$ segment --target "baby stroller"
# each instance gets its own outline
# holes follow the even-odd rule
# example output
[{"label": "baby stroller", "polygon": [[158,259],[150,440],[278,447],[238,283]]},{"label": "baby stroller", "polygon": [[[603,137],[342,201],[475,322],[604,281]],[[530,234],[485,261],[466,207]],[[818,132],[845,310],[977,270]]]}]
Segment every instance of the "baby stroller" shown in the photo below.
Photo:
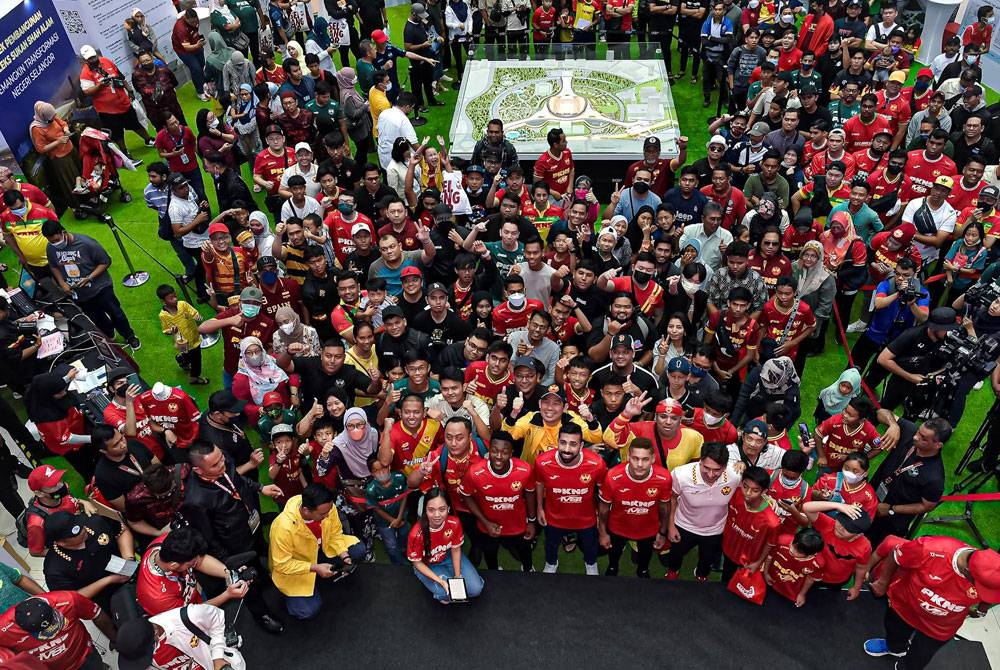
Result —
[{"label": "baby stroller", "polygon": [[124,167],[131,170],[136,170],[134,163],[111,141],[108,132],[92,128],[86,128],[81,132],[79,148],[82,160],[82,176],[78,178],[74,192],[76,199],[73,209],[75,219],[82,220],[92,215],[102,220],[109,217],[106,212],[108,201],[115,191],[120,191],[119,201],[125,203],[132,201],[131,195],[123,189],[119,176],[118,167]]}]

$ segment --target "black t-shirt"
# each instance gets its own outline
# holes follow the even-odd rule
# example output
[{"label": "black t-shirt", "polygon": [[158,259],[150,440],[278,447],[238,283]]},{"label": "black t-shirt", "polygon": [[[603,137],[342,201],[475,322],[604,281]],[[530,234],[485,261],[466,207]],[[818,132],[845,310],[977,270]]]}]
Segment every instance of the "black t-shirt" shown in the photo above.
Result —
[{"label": "black t-shirt", "polygon": [[301,297],[302,303],[310,315],[310,323],[316,330],[321,342],[332,337],[336,334],[330,322],[330,313],[340,302],[334,274],[328,273],[324,279],[317,278],[310,272],[303,283],[301,290]]},{"label": "black t-shirt", "polygon": [[433,367],[433,371],[437,374],[449,367],[453,367],[462,371],[471,363],[465,359],[464,351],[465,341],[458,341],[443,347],[436,357]]},{"label": "black t-shirt", "polygon": [[920,374],[924,374],[940,369],[942,363],[938,360],[937,353],[941,344],[932,340],[929,335],[927,325],[912,327],[905,331],[890,343],[887,348],[894,354],[896,363],[906,371]]},{"label": "black t-shirt", "polygon": [[300,396],[302,405],[309,408],[314,401],[329,389],[335,386],[345,393],[348,401],[346,406],[353,407],[357,391],[369,388],[372,382],[371,378],[366,374],[349,365],[342,365],[334,374],[328,374],[322,369],[320,356],[310,357],[300,357],[293,360],[294,370],[301,377]]},{"label": "black t-shirt", "polygon": [[95,480],[98,490],[109,502],[125,495],[133,488],[142,481],[142,471],[151,464],[153,455],[139,440],[127,439],[128,452],[121,462],[112,461],[102,454],[95,467]]},{"label": "black t-shirt", "polygon": [[[634,364],[630,374],[632,383],[642,391],[646,392],[647,397],[658,400],[660,396],[660,389],[658,388],[656,379],[650,372]],[[609,378],[616,374],[612,368],[612,364],[610,363],[595,370],[589,382],[589,386],[599,392]],[[627,393],[626,400],[630,397]]]},{"label": "black t-shirt", "polygon": [[439,323],[433,319],[430,310],[426,310],[415,317],[412,323],[413,328],[428,335],[430,339],[431,360],[435,360],[437,356],[445,346],[464,339],[469,329],[468,323],[463,320],[452,311],[446,311],[444,320]]},{"label": "black t-shirt", "polygon": [[424,47],[418,48],[417,45],[421,45],[429,39],[428,32],[424,26],[408,19],[404,25],[403,36],[403,43],[412,45],[410,50],[419,55],[430,58],[434,55],[430,47]]},{"label": "black t-shirt", "polygon": [[[860,74],[854,74],[845,69],[841,69],[834,77],[833,85],[842,88],[849,83],[854,83],[858,85],[861,91],[871,83],[871,76],[868,72],[863,70]],[[803,128],[801,121],[798,128]]]},{"label": "black t-shirt", "polygon": [[[651,32],[666,32],[675,25],[679,13],[670,14],[654,13],[649,14],[648,24]],[[676,0],[649,0],[649,7],[660,7],[679,6],[680,3]]]},{"label": "black t-shirt", "polygon": [[[636,342],[641,344],[641,348],[636,348],[636,358],[640,356],[654,344],[658,338],[653,325],[644,316],[638,315],[628,327],[621,330],[620,333],[631,335]],[[587,341],[587,349],[599,344],[604,338],[606,334],[605,318],[593,323],[593,327]]]},{"label": "black t-shirt", "polygon": [[[687,27],[690,29],[696,26],[700,27],[708,16],[708,11],[700,18],[693,16],[683,16],[678,12],[679,21],[682,25],[687,24]],[[710,9],[707,0],[680,0],[677,6],[688,9]]]},{"label": "black t-shirt", "polygon": [[[358,0],[357,4],[358,14],[362,27],[383,26],[381,10],[386,6],[384,0]],[[371,35],[366,35],[362,37],[368,38]]]},{"label": "black t-shirt", "polygon": [[[52,591],[61,590],[77,590],[109,575],[106,569],[110,557],[118,555],[117,539],[124,529],[121,523],[99,515],[88,516],[82,525],[87,530],[83,548],[74,550],[61,547],[52,549],[46,555],[43,569],[47,588]],[[102,590],[93,600],[106,609],[110,604],[111,595],[116,591],[115,586]]]},{"label": "black t-shirt", "polygon": [[[244,464],[250,460],[253,448],[246,435],[238,426],[231,426],[227,428],[219,428],[211,424],[208,419],[208,411],[199,418],[199,438],[207,441],[218,447],[237,467]],[[246,476],[257,480],[259,476],[256,469],[247,472]]]},{"label": "black t-shirt", "polygon": [[353,267],[359,272],[358,278],[361,288],[367,288],[367,282],[369,278],[369,270],[372,264],[381,257],[374,246],[369,254],[364,256],[360,255],[356,249],[348,254],[345,259],[345,266],[349,268],[353,263]]},{"label": "black t-shirt", "polygon": [[890,505],[902,505],[916,503],[926,500],[930,502],[938,502],[942,495],[945,483],[945,475],[943,461],[940,454],[930,457],[919,456],[913,449],[913,439],[917,431],[917,425],[905,419],[898,419],[900,435],[897,445],[887,456],[878,469],[870,483],[878,492],[880,485],[887,482],[886,495],[881,501]]},{"label": "black t-shirt", "polygon": [[330,159],[321,162],[319,166],[319,171],[330,170],[336,176],[338,188],[352,191],[357,187],[362,175],[358,164],[352,159],[345,158],[338,164]]},{"label": "black t-shirt", "polygon": [[[816,109],[811,113],[802,108],[799,109],[799,120],[798,129],[808,131],[816,121],[822,119],[831,127],[832,123],[832,116],[828,108],[818,105]],[[778,124],[780,127],[780,119]]]},{"label": "black t-shirt", "polygon": [[418,300],[412,303],[401,295],[396,302],[396,306],[399,307],[407,321],[408,326],[412,327],[417,317],[426,311],[427,305],[426,296],[422,294]]}]

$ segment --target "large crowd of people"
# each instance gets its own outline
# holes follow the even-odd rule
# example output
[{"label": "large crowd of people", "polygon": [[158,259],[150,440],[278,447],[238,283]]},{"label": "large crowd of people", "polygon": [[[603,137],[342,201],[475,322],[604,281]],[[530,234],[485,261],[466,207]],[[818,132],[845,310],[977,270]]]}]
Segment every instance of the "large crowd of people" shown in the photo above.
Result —
[{"label": "large crowd of people", "polygon": [[[379,0],[327,0],[321,16],[307,2],[212,0],[211,33],[202,34],[193,8],[181,13],[169,37],[203,104],[190,127],[154,32],[136,8],[124,27],[136,63],[130,78],[89,45],[81,48],[81,82],[110,138],[124,151],[127,129],[156,151],[143,196],[197,299],[192,306],[170,284],[155,288],[163,337],[192,385],[211,386],[207,405],[157,380],[145,391],[126,368],[108,370],[103,422],[91,424],[71,391],[76,369],[36,365],[38,346],[0,298],[3,382],[22,398],[38,440],[0,399],[0,422],[28,454],[64,456],[99,504],[71,495],[57,466],[23,471],[33,496],[27,504],[16,495],[12,461],[0,489],[31,555],[43,557],[46,590],[0,565],[0,653],[26,653],[54,670],[102,667],[81,621],[90,619],[117,644],[123,667],[226,667],[225,603],[239,599],[268,634],[321,614],[320,581],[345,578],[379,552],[393,565],[408,565],[440,604],[478,597],[504,549],[524,571],[556,572],[578,548],[586,575],[680,578],[686,555],[697,550],[693,579],[707,583],[717,571],[733,590],[754,582],[804,608],[813,587],[889,593],[884,635],[865,642],[866,653],[901,657],[896,668],[921,669],[966,619],[1000,600],[1000,554],[939,536],[910,539],[915,520],[938,505],[946,487],[942,450],[964,416],[968,395],[985,384],[1000,395],[1000,194],[995,177],[1000,114],[985,104],[979,58],[993,39],[991,6],[907,86],[920,34],[887,2],[874,14],[864,0],[789,3],[688,0],[607,1],[438,0],[413,4],[396,46]],[[673,86],[701,86],[706,109],[717,99],[704,151],[680,138],[678,157],[664,157],[658,137],[637,138],[635,157],[615,189],[584,174],[562,129],[548,131],[546,153],[520,157],[498,118],[490,121],[469,159],[415,131],[481,41],[508,57],[592,55],[602,40],[624,58],[632,36],[659,43]],[[68,124],[40,100],[30,134],[49,171],[45,191],[1,172],[3,237],[30,276],[52,278],[99,330],[136,352],[140,343],[115,293],[106,249],[57,215],[106,190],[108,163],[81,155]],[[989,411],[987,446],[968,469],[988,473],[1000,464],[1000,419]],[[138,613],[117,630],[105,612],[125,588],[135,588]],[[205,370],[200,344],[221,336],[222,370]],[[816,398],[802,396],[802,375],[824,374],[842,359]],[[107,566],[141,555],[134,580]],[[274,612],[262,595],[272,588],[284,595],[284,612]],[[281,513],[262,513],[261,496],[274,500]]]}]

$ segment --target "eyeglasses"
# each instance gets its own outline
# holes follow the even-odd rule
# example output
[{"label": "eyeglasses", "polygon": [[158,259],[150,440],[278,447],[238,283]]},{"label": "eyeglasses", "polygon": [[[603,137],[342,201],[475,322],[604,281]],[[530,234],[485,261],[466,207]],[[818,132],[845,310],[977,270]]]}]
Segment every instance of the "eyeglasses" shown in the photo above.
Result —
[{"label": "eyeglasses", "polygon": [[714,146],[709,146],[708,149],[709,151],[718,152],[724,151],[724,147],[720,147],[716,145],[712,145]]},{"label": "eyeglasses", "polygon": [[346,428],[349,430],[358,430],[367,427],[367,423],[361,422],[362,423],[354,422],[355,423],[346,424]]},{"label": "eyeglasses", "polygon": [[761,245],[770,247],[773,246],[779,246],[780,243],[776,241],[770,241],[764,240]]}]

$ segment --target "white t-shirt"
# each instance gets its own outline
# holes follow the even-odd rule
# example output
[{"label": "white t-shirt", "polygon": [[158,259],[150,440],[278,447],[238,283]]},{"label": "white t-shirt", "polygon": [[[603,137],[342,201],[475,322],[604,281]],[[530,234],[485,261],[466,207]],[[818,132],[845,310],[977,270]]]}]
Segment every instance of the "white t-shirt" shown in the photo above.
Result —
[{"label": "white t-shirt", "polygon": [[[785,452],[782,448],[769,444],[765,444],[764,449],[758,458],[756,466],[769,470],[780,468],[782,458]],[[741,461],[741,457],[738,445],[734,443],[727,446],[729,453],[729,459],[730,463],[737,463]]]},{"label": "white t-shirt", "polygon": [[390,165],[392,147],[397,138],[404,137],[414,145],[418,140],[416,133],[408,117],[398,107],[394,106],[380,113],[378,120],[378,143],[377,150],[381,167],[385,169]]},{"label": "white t-shirt", "polygon": [[[929,207],[937,232],[946,231],[950,234],[956,229],[957,212],[946,200],[939,209],[933,210]],[[926,264],[937,259],[941,250],[936,247],[930,246],[914,240],[913,244],[919,250],[923,264]],[[917,212],[925,202],[926,198],[918,198],[909,202],[903,212],[902,221],[906,223],[914,223],[914,218]],[[921,228],[917,226],[919,234]]]},{"label": "white t-shirt", "polygon": [[311,197],[307,194],[304,199],[304,203],[301,207],[294,204],[290,198],[284,202],[280,211],[280,219],[284,221],[293,216],[301,219],[310,214],[316,214],[323,218],[323,207],[315,197]]},{"label": "white t-shirt", "polygon": [[306,182],[306,195],[307,199],[315,199],[321,188],[318,178],[318,163],[312,162],[309,171],[303,171],[300,165],[296,163],[285,169],[280,180],[280,185],[287,189],[289,178],[293,176],[302,176]]},{"label": "white t-shirt", "polygon": [[[189,198],[185,200],[175,195],[171,196],[167,214],[172,224],[183,225],[190,224],[199,213],[199,208],[196,195],[192,188],[189,193]],[[204,232],[198,234],[194,229],[182,236],[181,240],[184,247],[191,250],[199,250],[204,242],[209,241],[207,226]]]},{"label": "white t-shirt", "polygon": [[542,265],[541,269],[537,271],[529,269],[527,262],[518,263],[520,270],[520,276],[524,279],[525,285],[525,297],[541,301],[543,305],[548,306],[550,303],[551,287],[551,277],[557,272],[554,268],[546,263]]},{"label": "white t-shirt", "polygon": [[676,467],[671,472],[673,480],[672,489],[677,498],[676,502],[675,523],[677,527],[701,536],[717,535],[723,532],[727,516],[729,500],[740,485],[741,477],[729,466],[714,484],[706,484],[702,479],[698,461]]}]

